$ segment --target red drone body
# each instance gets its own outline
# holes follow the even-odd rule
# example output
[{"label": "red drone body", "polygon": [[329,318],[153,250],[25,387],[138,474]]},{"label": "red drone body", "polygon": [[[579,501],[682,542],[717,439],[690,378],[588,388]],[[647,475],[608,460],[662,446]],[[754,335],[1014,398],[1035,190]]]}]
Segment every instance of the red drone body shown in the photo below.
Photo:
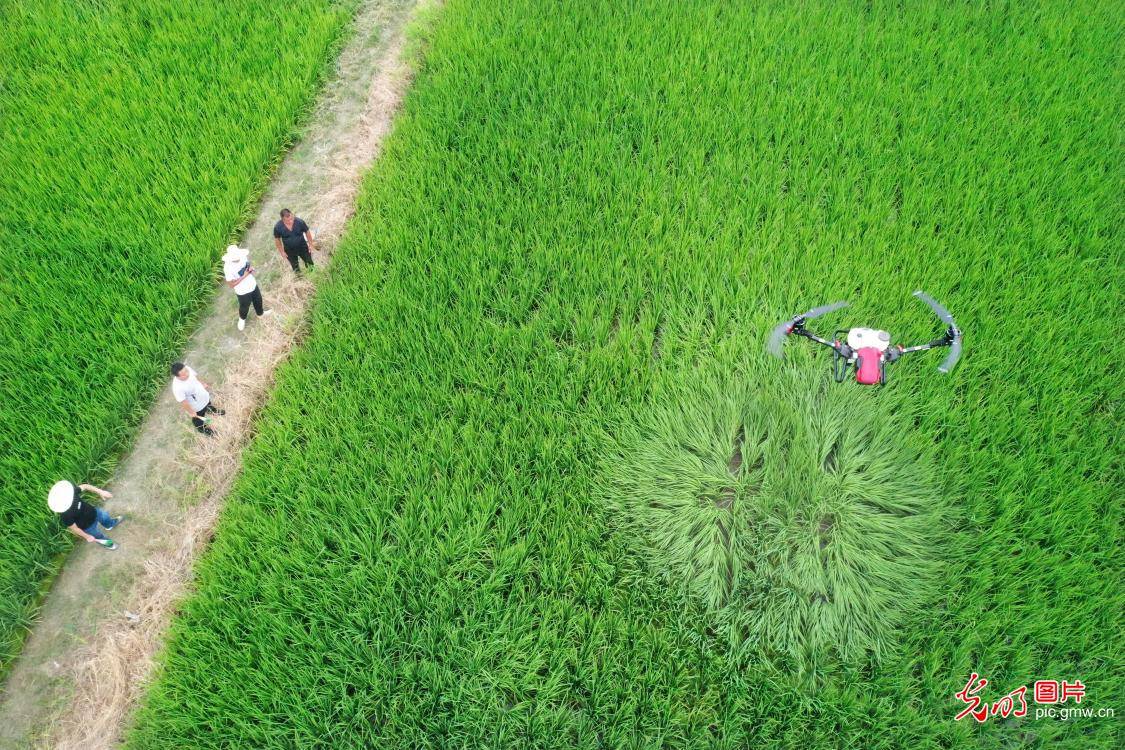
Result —
[{"label": "red drone body", "polygon": [[855,352],[857,362],[856,367],[856,380],[858,384],[871,385],[884,382],[883,353],[873,347],[865,347]]}]

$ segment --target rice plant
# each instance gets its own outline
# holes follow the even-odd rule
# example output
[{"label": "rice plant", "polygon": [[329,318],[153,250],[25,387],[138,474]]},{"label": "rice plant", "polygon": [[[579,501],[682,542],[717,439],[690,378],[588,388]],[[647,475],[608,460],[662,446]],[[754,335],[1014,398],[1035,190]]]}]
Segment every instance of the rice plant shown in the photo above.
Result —
[{"label": "rice plant", "polygon": [[643,548],[667,583],[701,599],[718,617],[721,609],[731,637],[756,647],[763,658],[778,656],[804,670],[808,663],[830,657],[852,662],[887,652],[905,615],[934,599],[937,564],[945,552],[949,507],[942,496],[932,456],[904,422],[870,394],[832,387],[828,378],[807,368],[748,368],[720,377],[712,373],[691,372],[675,376],[635,421],[616,430],[618,446],[607,461],[607,499],[627,532],[639,530]]},{"label": "rice plant", "polygon": [[61,476],[77,480],[104,478],[165,378],[167,364],[184,341],[202,300],[211,293],[218,254],[247,221],[271,169],[293,132],[345,27],[351,3],[320,0],[221,2],[44,0],[3,4],[5,47],[0,59],[0,357],[0,470],[6,479],[0,489],[4,543],[0,547],[0,674],[17,648],[33,614],[30,608],[66,539],[44,501],[46,489]]}]

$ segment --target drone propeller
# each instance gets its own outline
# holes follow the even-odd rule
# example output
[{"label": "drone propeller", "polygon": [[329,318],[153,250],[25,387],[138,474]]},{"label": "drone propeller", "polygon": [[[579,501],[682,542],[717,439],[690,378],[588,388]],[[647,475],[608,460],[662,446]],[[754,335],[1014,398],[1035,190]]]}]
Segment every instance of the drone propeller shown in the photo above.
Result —
[{"label": "drone propeller", "polygon": [[949,373],[956,364],[960,357],[962,349],[962,332],[957,326],[951,313],[943,306],[923,291],[917,290],[912,294],[927,304],[941,320],[949,326],[947,334],[950,338],[950,351],[946,358],[938,368],[941,373]]},{"label": "drone propeller", "polygon": [[813,319],[842,308],[849,304],[844,301],[841,301],[817,307],[780,323],[772,330],[767,347],[771,354],[782,358],[782,346],[786,337],[798,323],[802,323],[806,320]]},{"label": "drone propeller", "polygon": [[950,344],[950,351],[947,357],[939,367],[939,371],[945,374],[950,372],[960,358],[962,346],[962,337],[960,331],[956,329],[953,338]]}]

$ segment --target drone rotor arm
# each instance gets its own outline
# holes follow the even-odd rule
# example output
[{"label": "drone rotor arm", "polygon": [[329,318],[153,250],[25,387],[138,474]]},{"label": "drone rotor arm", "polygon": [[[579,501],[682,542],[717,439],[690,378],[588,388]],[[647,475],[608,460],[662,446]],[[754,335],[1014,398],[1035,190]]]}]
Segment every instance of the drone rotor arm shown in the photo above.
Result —
[{"label": "drone rotor arm", "polygon": [[931,349],[951,345],[951,339],[944,337],[927,342],[928,343],[907,347],[898,347],[898,356],[923,351],[927,351]]},{"label": "drone rotor arm", "polygon": [[960,357],[962,347],[961,340],[961,332],[952,324],[943,336],[923,344],[907,347],[893,347],[887,351],[896,353],[889,355],[889,359],[892,363],[907,354],[925,351],[942,347],[949,347],[950,351],[946,358],[938,368],[940,372],[945,373],[950,372]]},{"label": "drone rotor arm", "polygon": [[804,328],[805,321],[816,318],[842,308],[848,305],[844,300],[813,308],[806,312],[776,325],[772,331],[768,340],[767,349],[775,356],[782,358],[782,347],[787,336],[793,334],[802,335],[823,344],[831,346],[831,344],[822,339],[812,337]]},{"label": "drone rotor arm", "polygon": [[837,351],[842,354],[845,354],[845,347],[840,342],[830,341],[808,331],[802,327],[797,327],[792,330],[792,334],[804,337],[812,341]]}]

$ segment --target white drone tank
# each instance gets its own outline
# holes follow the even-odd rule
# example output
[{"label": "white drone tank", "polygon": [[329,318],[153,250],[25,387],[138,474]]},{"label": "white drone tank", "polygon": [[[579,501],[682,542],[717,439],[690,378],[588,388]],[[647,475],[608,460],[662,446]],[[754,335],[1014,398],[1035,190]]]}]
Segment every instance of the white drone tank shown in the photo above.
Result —
[{"label": "white drone tank", "polygon": [[870,347],[875,348],[881,352],[885,351],[890,346],[890,335],[887,331],[862,327],[857,327],[849,330],[846,341],[849,347],[855,350]]}]

